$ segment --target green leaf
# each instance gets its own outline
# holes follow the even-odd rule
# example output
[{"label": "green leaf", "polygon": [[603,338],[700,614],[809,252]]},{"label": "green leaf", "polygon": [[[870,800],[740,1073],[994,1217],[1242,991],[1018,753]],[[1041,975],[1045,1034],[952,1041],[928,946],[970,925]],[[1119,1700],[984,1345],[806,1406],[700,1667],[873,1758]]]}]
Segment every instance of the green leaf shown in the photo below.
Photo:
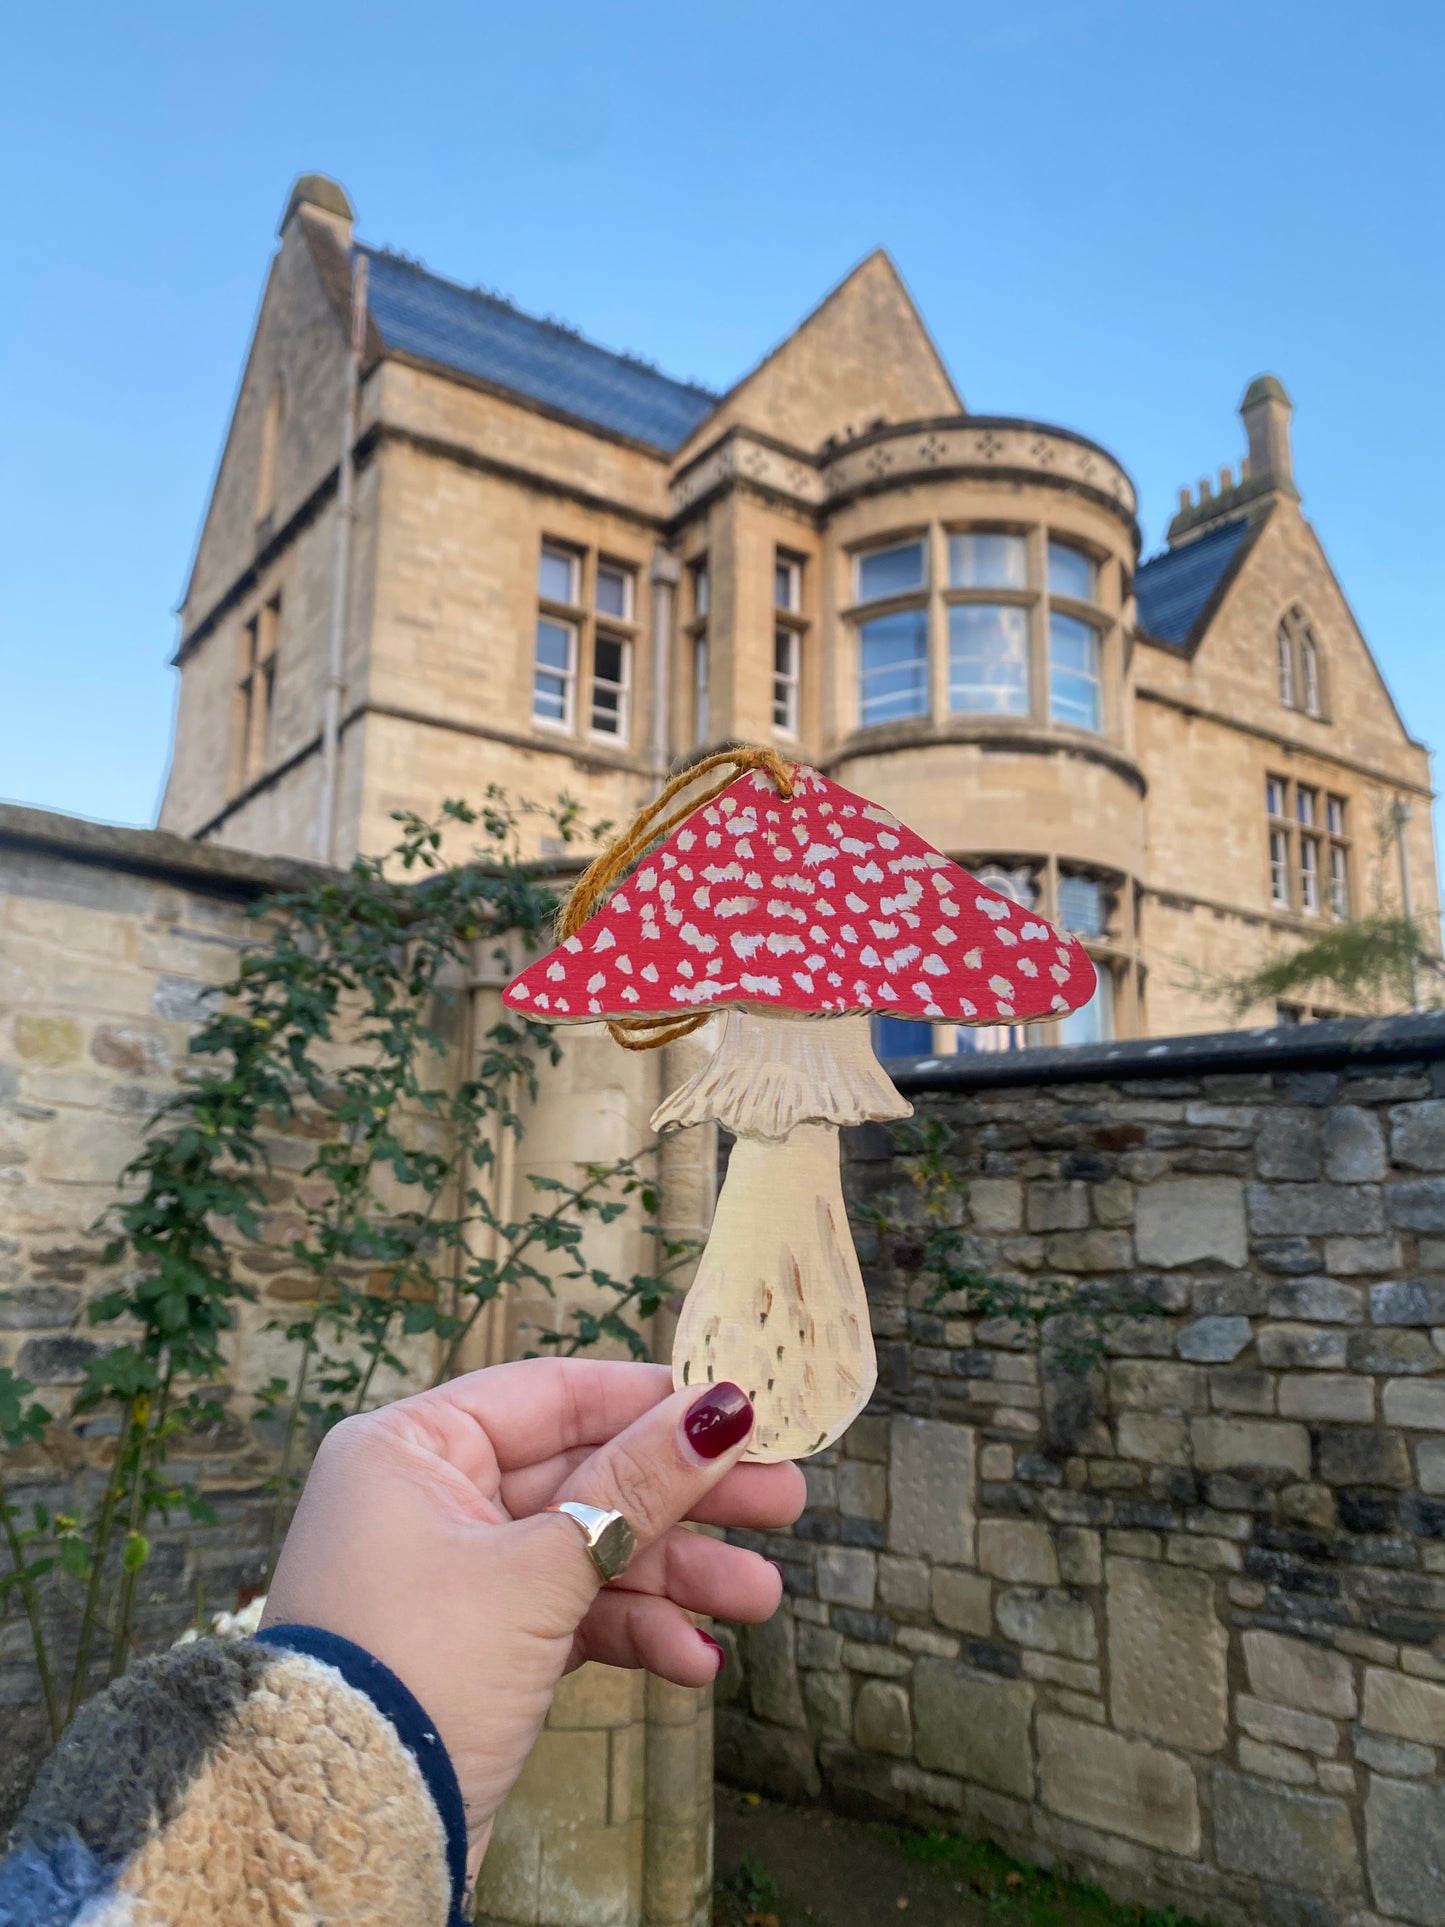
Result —
[{"label": "green leaf", "polygon": [[138,1571],[148,1561],[151,1550],[150,1541],[139,1531],[132,1530],[127,1532],[122,1548],[121,1563],[123,1571],[130,1573]]},{"label": "green leaf", "polygon": [[91,1551],[87,1542],[77,1536],[67,1535],[59,1540],[58,1554],[62,1568],[71,1578],[83,1579],[88,1576],[91,1559]]}]

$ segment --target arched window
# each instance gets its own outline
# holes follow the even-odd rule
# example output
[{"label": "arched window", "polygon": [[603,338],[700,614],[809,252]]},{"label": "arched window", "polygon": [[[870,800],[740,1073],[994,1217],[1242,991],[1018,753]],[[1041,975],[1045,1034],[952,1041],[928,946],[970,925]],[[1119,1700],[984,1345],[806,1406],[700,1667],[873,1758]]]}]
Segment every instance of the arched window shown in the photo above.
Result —
[{"label": "arched window", "polygon": [[255,521],[260,522],[271,513],[275,505],[275,484],[277,455],[285,409],[285,392],[283,380],[278,376],[273,384],[262,421],[255,507]]},{"label": "arched window", "polygon": [[1281,621],[1277,633],[1278,663],[1280,699],[1284,707],[1295,707],[1295,686],[1292,639],[1285,622]]},{"label": "arched window", "polygon": [[1321,660],[1319,646],[1304,612],[1295,604],[1281,620],[1277,630],[1278,671],[1281,703],[1318,719],[1324,716]]}]

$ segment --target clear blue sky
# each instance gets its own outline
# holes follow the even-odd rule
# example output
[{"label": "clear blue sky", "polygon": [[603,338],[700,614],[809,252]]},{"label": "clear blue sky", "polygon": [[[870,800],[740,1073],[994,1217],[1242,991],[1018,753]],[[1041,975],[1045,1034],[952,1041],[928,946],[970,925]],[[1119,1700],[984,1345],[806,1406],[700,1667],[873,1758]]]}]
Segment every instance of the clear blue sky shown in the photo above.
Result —
[{"label": "clear blue sky", "polygon": [[85,4],[12,15],[0,104],[0,153],[9,185],[0,347],[0,796],[118,821],[152,821],[163,778],[173,697],[174,618],[288,186],[303,169],[334,173],[358,205],[359,233],[709,384],[726,386],[774,344],[861,255],[883,242],[900,265],[971,409],[1055,420],[1097,437],[1120,456],[1139,484],[1147,551],[1158,546],[1178,487],[1243,452],[1235,407],[1250,376],[1274,370],[1294,396],[1296,469],[1310,514],[1414,733],[1445,747],[1442,279],[1445,148],[1438,131],[1445,11],[1439,0],[1196,0],[931,0],[712,0],[712,4],[307,4]]}]

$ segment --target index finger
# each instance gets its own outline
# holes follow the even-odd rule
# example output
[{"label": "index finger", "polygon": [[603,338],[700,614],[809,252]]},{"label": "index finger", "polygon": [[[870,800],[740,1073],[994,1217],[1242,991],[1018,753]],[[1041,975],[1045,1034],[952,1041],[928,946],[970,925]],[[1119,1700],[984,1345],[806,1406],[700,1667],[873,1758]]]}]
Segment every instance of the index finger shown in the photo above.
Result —
[{"label": "index finger", "polygon": [[599,1447],[667,1397],[673,1388],[668,1366],[619,1361],[552,1358],[517,1361],[475,1371],[385,1408],[390,1422],[415,1428],[432,1448],[478,1484],[578,1447]]}]

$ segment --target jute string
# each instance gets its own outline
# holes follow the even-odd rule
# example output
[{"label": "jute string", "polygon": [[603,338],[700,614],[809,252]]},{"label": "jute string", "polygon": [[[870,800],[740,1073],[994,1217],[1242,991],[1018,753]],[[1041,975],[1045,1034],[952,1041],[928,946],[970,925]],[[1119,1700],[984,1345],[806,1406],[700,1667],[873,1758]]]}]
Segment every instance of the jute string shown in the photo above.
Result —
[{"label": "jute string", "polygon": [[[788,766],[773,749],[745,746],[710,755],[673,778],[658,796],[584,871],[558,913],[557,926],[561,939],[573,935],[588,918],[610,886],[619,879],[648,846],[665,838],[699,808],[720,795],[739,775],[758,768],[768,771],[784,800],[792,797],[794,785]],[[662,1015],[629,1017],[606,1022],[610,1034],[624,1049],[639,1051],[657,1048],[690,1034],[706,1022],[710,1013],[705,1011],[684,1017]],[[676,798],[713,771],[726,767],[727,772],[701,793],[669,811]]]}]

